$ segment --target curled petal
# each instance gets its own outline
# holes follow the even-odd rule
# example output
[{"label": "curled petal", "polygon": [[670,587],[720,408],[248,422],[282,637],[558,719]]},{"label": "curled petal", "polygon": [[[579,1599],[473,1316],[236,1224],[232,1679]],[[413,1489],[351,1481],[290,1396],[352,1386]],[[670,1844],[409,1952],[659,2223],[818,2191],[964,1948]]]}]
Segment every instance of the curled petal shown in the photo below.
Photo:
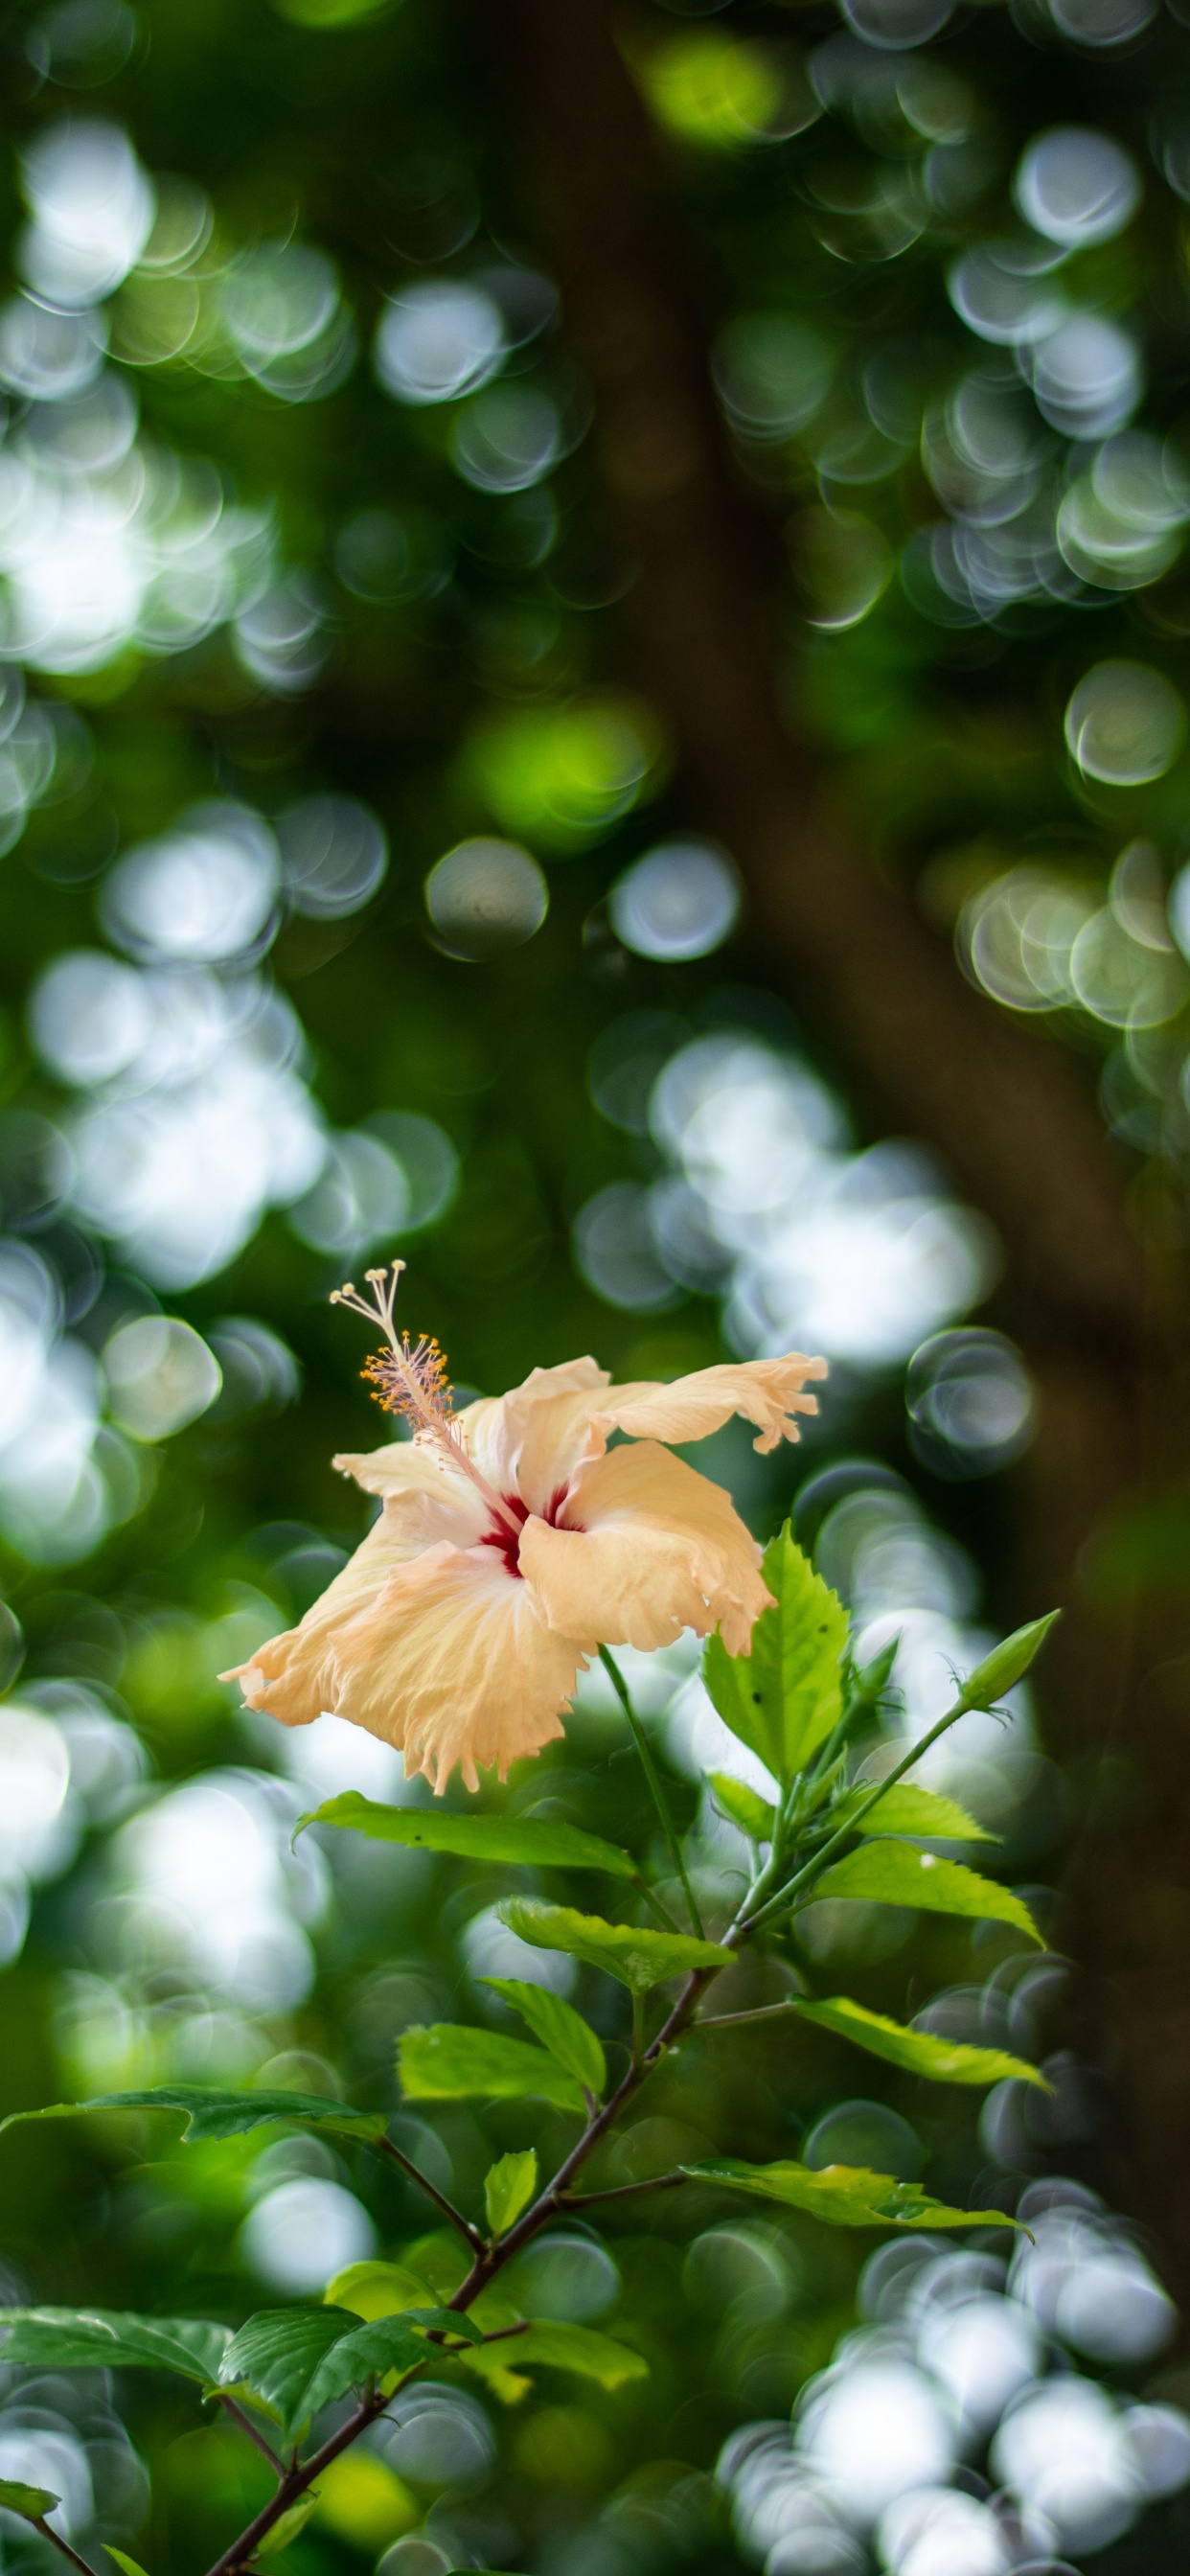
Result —
[{"label": "curled petal", "polygon": [[554,1495],[563,1490],[583,1451],[591,1405],[610,1384],[610,1376],[588,1356],[551,1368],[535,1369],[522,1385],[499,1399],[480,1399],[458,1417],[470,1452],[484,1476],[500,1493],[518,1493],[531,1510],[544,1510]]},{"label": "curled petal", "polygon": [[609,1452],[580,1468],[556,1528],[530,1517],[521,1534],[519,1560],[523,1575],[552,1628],[648,1650],[673,1642],[687,1625],[703,1635],[718,1624],[730,1654],[748,1653],[755,1620],[772,1602],[758,1570],[762,1554],[724,1491],[650,1440]]},{"label": "curled petal", "polygon": [[[351,1476],[362,1489],[389,1502],[409,1498],[448,1504],[465,1515],[469,1535],[457,1538],[462,1546],[476,1542],[488,1521],[475,1486],[462,1466],[455,1470],[440,1443],[415,1439],[390,1443],[370,1453],[341,1453],[332,1462],[338,1471]],[[457,1535],[452,1531],[435,1530],[434,1535]]]},{"label": "curled petal", "polygon": [[224,1680],[240,1679],[246,1705],[264,1710],[292,1726],[310,1723],[334,1707],[337,1687],[336,1642],[346,1625],[377,1602],[395,1571],[417,1558],[427,1541],[418,1530],[403,1527],[400,1513],[387,1506],[354,1554],[310,1608],[298,1626],[260,1645],[248,1662],[219,1676]]},{"label": "curled petal", "polygon": [[760,1434],[753,1445],[759,1453],[776,1449],[783,1438],[795,1442],[800,1436],[794,1415],[818,1413],[817,1397],[804,1392],[806,1381],[827,1376],[826,1361],[794,1353],[775,1358],[713,1366],[665,1384],[644,1382],[617,1387],[590,1407],[591,1448],[604,1446],[611,1431],[618,1428],[631,1435],[675,1443],[695,1442],[718,1430],[736,1414],[756,1425]]}]

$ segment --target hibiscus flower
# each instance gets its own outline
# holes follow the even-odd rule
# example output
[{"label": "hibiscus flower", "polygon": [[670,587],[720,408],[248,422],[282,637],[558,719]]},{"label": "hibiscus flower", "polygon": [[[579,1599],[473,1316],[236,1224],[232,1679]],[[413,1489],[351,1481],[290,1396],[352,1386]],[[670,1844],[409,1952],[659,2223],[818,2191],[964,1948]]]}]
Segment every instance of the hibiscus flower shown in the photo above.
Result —
[{"label": "hibiscus flower", "polygon": [[479,1766],[507,1767],[557,1737],[578,1676],[601,1644],[653,1649],[673,1642],[687,1625],[703,1635],[718,1625],[731,1654],[748,1653],[755,1621],[771,1600],[759,1572],[761,1552],[724,1492],[661,1445],[699,1441],[738,1414],[757,1426],[760,1452],[799,1437],[795,1416],[818,1410],[805,1381],[825,1375],[825,1362],[797,1355],[710,1367],[672,1382],[615,1385],[591,1357],[537,1370],[504,1397],[473,1402],[456,1415],[438,1345],[399,1334],[392,1319],[400,1265],[368,1273],[372,1304],[348,1284],[334,1298],[382,1326],[387,1346],[365,1369],[382,1403],[407,1421],[415,1436],[334,1463],[383,1505],[362,1545],[298,1625],[261,1646],[237,1672],[247,1704],[296,1727],[331,1712],[388,1741],[441,1792],[456,1764],[473,1790]]}]

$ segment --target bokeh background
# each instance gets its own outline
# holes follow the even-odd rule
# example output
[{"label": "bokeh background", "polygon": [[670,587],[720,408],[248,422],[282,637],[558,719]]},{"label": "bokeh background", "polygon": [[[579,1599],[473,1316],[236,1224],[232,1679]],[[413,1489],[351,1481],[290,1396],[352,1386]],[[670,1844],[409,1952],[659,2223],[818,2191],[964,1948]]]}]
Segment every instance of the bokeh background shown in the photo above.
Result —
[{"label": "bokeh background", "polygon": [[[550,2384],[512,2408],[445,2379],[340,2468],[288,2560],[297,2576],[434,2576],[465,2565],[587,2576],[766,2565],[770,2576],[983,2576],[1084,2561],[1128,2575],[1184,2563],[1190,2442],[1177,2303],[1190,2293],[1190,1949],[1185,1292],[1189,1008],[1190,24],[1179,0],[671,0],[469,0],[57,0],[7,15],[0,384],[0,974],[0,1902],[4,2108],[167,2079],[265,2081],[392,2103],[402,2142],[470,2204],[492,2153],[562,2132],[526,2105],[414,2119],[395,2091],[393,2039],[410,2022],[499,2012],[475,1978],[553,1968],[502,1931],[484,1875],[291,1827],[334,1789],[420,1797],[390,1749],[332,1719],[287,1737],[217,1677],[310,1603],[364,1532],[367,1506],[329,1461],[380,1436],[333,1285],[400,1250],[407,1322],[437,1335],[468,1394],[584,1351],[634,1377],[802,1346],[831,1361],[823,1409],[798,1451],[759,1461],[740,1425],[698,1453],[763,1538],[789,1513],[872,1653],[898,1634],[899,1727],[920,1732],[995,1632],[1060,1603],[1064,1623],[1005,1722],[969,1717],[932,1766],[995,1832],[1052,1945],[824,1903],[805,1918],[802,1970],[845,1974],[874,2005],[1043,2057],[1054,2094],[932,2097],[823,2037],[680,2057],[614,2155],[632,2180],[732,2134],[742,2152],[865,2162],[1026,2216],[1036,2247],[863,2244],[673,2204],[538,2248],[537,2313],[613,2319],[652,2373],[622,2401]],[[10,2134],[2,2154],[6,2295],[238,2316],[425,2229],[399,2185],[310,2141],[180,2149],[163,2124]],[[131,2546],[154,2572],[203,2566],[255,2503],[255,2459],[167,2389],[0,2372],[0,2471],[62,2487],[76,2539]],[[701,1774],[743,1760],[708,1706],[691,1648],[625,1662],[709,1887],[733,1862]],[[511,1802],[634,1833],[639,1785],[611,1691],[589,1676],[565,1743],[513,1777]],[[41,2563],[41,2544],[0,2515],[3,2564]],[[755,1970],[758,1998],[799,1972],[794,1956]]]}]

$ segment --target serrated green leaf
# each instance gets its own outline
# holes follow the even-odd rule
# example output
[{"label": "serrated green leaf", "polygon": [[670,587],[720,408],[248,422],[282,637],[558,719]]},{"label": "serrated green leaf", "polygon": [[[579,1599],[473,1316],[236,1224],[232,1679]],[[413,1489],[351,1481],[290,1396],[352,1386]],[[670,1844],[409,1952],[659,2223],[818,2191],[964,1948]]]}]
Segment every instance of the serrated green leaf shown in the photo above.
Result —
[{"label": "serrated green leaf", "polygon": [[113,2559],[121,2571],[121,2576],[146,2576],[146,2572],[135,2559],[125,2552],[111,2544],[105,2544],[106,2553]]},{"label": "serrated green leaf", "polygon": [[1001,1642],[967,1677],[960,1688],[960,1705],[966,1709],[991,1709],[1028,1671],[1060,1612],[1054,1611],[1023,1626]]},{"label": "serrated green leaf", "polygon": [[430,1850],[489,1863],[598,1870],[622,1878],[633,1878],[637,1867],[628,1853],[570,1824],[544,1819],[463,1815],[438,1809],[391,1807],[370,1800],[355,1790],[336,1796],[300,1818],[295,1833],[313,1824],[333,1825],[408,1848]]},{"label": "serrated green leaf", "polygon": [[402,2088],[408,2098],[428,2100],[492,2099],[537,2097],[563,2109],[581,2112],[586,2108],[578,2081],[546,2051],[504,2034],[458,2025],[441,2024],[428,2027],[410,2026],[398,2040],[397,2061]]},{"label": "serrated green leaf", "polygon": [[709,1941],[606,1922],[603,1918],[583,1915],[573,1909],[550,1905],[535,1899],[514,1897],[499,1905],[499,1916],[518,1937],[538,1947],[561,1951],[607,1971],[636,1994],[643,1994],[669,1977],[701,1969],[732,1965],[735,1953]]},{"label": "serrated green leaf", "polygon": [[253,2553],[254,2557],[270,2556],[281,2551],[299,2534],[316,2509],[319,2499],[317,2489],[310,2489],[283,2513],[262,2540],[258,2542]]},{"label": "serrated green leaf", "polygon": [[648,2376],[648,2366],[642,2356],[610,2337],[578,2324],[533,2321],[525,2333],[509,2340],[508,2346],[494,2346],[497,2353],[506,2349],[515,2368],[548,2367],[571,2372],[592,2380],[608,2391]]},{"label": "serrated green leaf", "polygon": [[712,1772],[707,1777],[715,1800],[722,1813],[756,1842],[771,1841],[775,1823],[775,1809],[754,1790],[730,1775]]},{"label": "serrated green leaf", "polygon": [[948,2041],[931,2033],[904,2026],[845,1997],[817,2001],[795,1998],[792,2006],[800,2017],[833,2032],[874,2055],[937,2082],[976,2086],[988,2085],[1013,2077],[1033,2083],[1047,2091],[1052,2089],[1038,2068],[1004,2050]]},{"label": "serrated green leaf", "polygon": [[1015,2219],[995,2210],[959,2211],[931,2198],[920,2185],[858,2168],[834,2165],[816,2171],[797,2162],[778,2162],[758,2167],[730,2159],[713,2159],[681,2168],[692,2179],[795,2207],[832,2225],[852,2228],[875,2226],[937,2230],[990,2225],[1017,2226]]},{"label": "serrated green leaf", "polygon": [[[1001,1839],[980,1825],[957,1801],[908,1782],[895,1783],[864,1816],[861,1829],[865,1836],[904,1835],[966,1841],[994,1841]],[[831,1828],[837,1830],[871,1795],[874,1783],[859,1781],[830,1812]]]},{"label": "serrated green leaf", "polygon": [[880,1902],[979,1919],[998,1919],[1012,1924],[1043,1948],[1044,1942],[1024,1902],[1011,1891],[959,1863],[919,1849],[915,1845],[890,1840],[865,1843],[827,1870],[805,1897],[805,1902],[834,1899]]},{"label": "serrated green leaf", "polygon": [[61,2498],[50,2491],[19,2481],[0,2479],[0,2507],[31,2523],[38,2522],[61,2502]]},{"label": "serrated green leaf", "polygon": [[468,2319],[451,2315],[439,2308],[424,2308],[355,2325],[327,2350],[310,2377],[303,2402],[308,2419],[314,2417],[325,2406],[361,2387],[370,2379],[402,2378],[432,2356],[441,2356],[442,2346],[427,2346],[427,2332],[449,2333],[468,2343],[481,2340],[481,2330]]},{"label": "serrated green leaf", "polygon": [[541,1986],[512,1978],[484,1977],[479,1980],[497,1992],[517,2012],[552,2055],[592,2094],[601,2097],[606,2081],[606,2065],[603,2049],[594,2031],[566,2000]]},{"label": "serrated green leaf", "polygon": [[419,2307],[425,2300],[426,2284],[408,2269],[372,2259],[350,2265],[333,2277],[324,2294],[324,2305],[341,2307],[368,2321]]},{"label": "serrated green leaf", "polygon": [[181,2135],[185,2143],[243,2135],[260,2126],[286,2121],[322,2133],[372,2141],[383,2134],[388,2123],[384,2112],[359,2110],[333,2099],[278,2091],[238,2091],[179,2084],[89,2098],[82,2102],[13,2113],[0,2124],[0,2131],[25,2122],[72,2117],[87,2112],[127,2109],[146,2109],[186,2114],[187,2124]]},{"label": "serrated green leaf", "polygon": [[484,2182],[485,2206],[493,2237],[503,2236],[528,2206],[536,2191],[538,2168],[536,2153],[529,2151],[507,2153],[489,2169]]},{"label": "serrated green leaf", "polygon": [[761,1573],[777,1606],[764,1612],[754,1627],[750,1656],[730,1657],[717,1630],[709,1639],[704,1658],[704,1680],[716,1709],[730,1729],[755,1752],[784,1787],[805,1768],[832,1731],[842,1712],[841,1660],[848,1642],[848,1617],[843,1606],[795,1544],[787,1523],[765,1550]]},{"label": "serrated green leaf", "polygon": [[0,2313],[0,2331],[4,2336],[0,2357],[6,2362],[57,2370],[76,2367],[158,2367],[173,2370],[206,2386],[214,2376],[231,2335],[229,2327],[200,2319],[160,2319],[107,2310],[46,2307],[31,2309],[8,2309]]},{"label": "serrated green leaf", "polygon": [[335,2346],[359,2327],[357,2318],[337,2309],[296,2305],[282,2310],[256,2312],[231,2338],[219,2366],[216,2380],[221,2387],[245,2387],[276,2415],[290,2440],[297,2439],[311,2417],[310,2390],[321,2366]]}]

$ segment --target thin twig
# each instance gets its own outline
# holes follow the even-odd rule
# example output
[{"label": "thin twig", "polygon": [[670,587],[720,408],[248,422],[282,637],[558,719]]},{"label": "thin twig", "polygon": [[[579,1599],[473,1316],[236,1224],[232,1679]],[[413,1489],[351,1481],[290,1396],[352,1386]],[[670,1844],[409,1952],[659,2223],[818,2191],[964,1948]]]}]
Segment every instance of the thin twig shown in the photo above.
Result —
[{"label": "thin twig", "polygon": [[96,2572],[43,2517],[30,2517],[34,2528],[58,2550],[82,2576],[96,2576]]},{"label": "thin twig", "polygon": [[771,2005],[746,2009],[730,2014],[698,2018],[692,2025],[692,2031],[697,2032],[722,2029],[731,2026],[760,2021],[776,2016],[783,2016],[798,2009],[797,2000],[792,1999]]},{"label": "thin twig", "polygon": [[612,1655],[606,1645],[600,1645],[599,1654],[627,1717],[669,1850],[684,1893],[692,1925],[699,1938],[705,1938],[704,1928],[688,1875],[679,1840],[645,1734],[636,1716],[626,1684]]},{"label": "thin twig", "polygon": [[[314,2483],[319,2475],[383,2412],[387,2399],[375,2393],[363,2400],[353,2416],[305,2463],[295,2464],[285,2471],[272,2498],[209,2571],[209,2576],[235,2576],[235,2572],[246,2566],[279,2519]],[[85,2570],[85,2576],[94,2576],[94,2571]]]},{"label": "thin twig", "polygon": [[684,2173],[676,2172],[607,2189],[584,2194],[558,2194],[558,2205],[568,2210],[581,2212],[596,2204],[621,2200],[646,2192],[671,2189],[682,2185],[689,2179]]},{"label": "thin twig", "polygon": [[486,2243],[479,2230],[472,2225],[454,2205],[387,2136],[382,2135],[369,2143],[398,2166],[407,2179],[416,2184],[450,2223],[465,2239],[474,2253],[480,2251]]},{"label": "thin twig", "polygon": [[263,2432],[254,2422],[246,2410],[225,2390],[217,2389],[212,2392],[226,2408],[228,2414],[248,2436],[279,2477],[285,2475],[285,2465],[269,2443]]}]

